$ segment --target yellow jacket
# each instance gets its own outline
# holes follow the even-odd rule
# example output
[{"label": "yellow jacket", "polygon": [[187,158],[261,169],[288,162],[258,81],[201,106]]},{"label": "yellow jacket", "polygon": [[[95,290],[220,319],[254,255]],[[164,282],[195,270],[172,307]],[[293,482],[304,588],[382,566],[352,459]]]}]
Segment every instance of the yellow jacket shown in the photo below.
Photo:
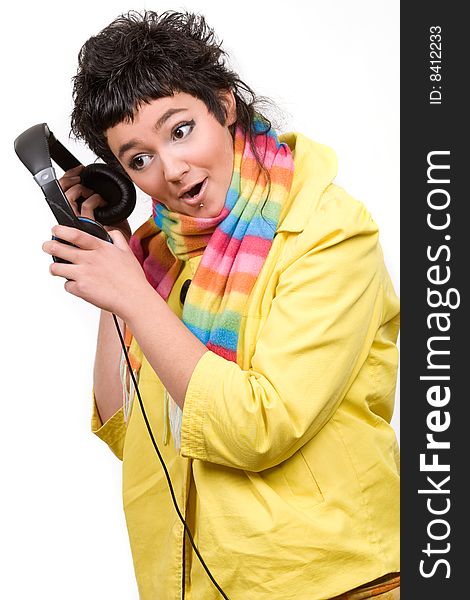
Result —
[{"label": "yellow jacket", "polygon": [[[281,217],[273,245],[247,303],[239,338],[244,363],[241,367],[208,351],[199,361],[191,379],[184,404],[180,454],[164,434],[163,387],[144,357],[138,384],[152,428],[172,478],[177,500],[206,564],[230,600],[324,600],[399,569],[399,493],[398,448],[393,428],[389,424],[393,412],[397,367],[398,301],[383,262],[376,225],[363,205],[332,183],[337,171],[334,152],[296,133],[280,137],[294,150],[295,170],[289,209]],[[92,429],[123,461],[123,499],[136,576],[141,600],[177,600],[181,599],[183,530],[173,507],[164,475],[146,430],[137,399],[126,424],[122,409],[102,426],[95,408]],[[216,600],[220,597],[185,539],[185,600]],[[184,280],[193,278],[200,256],[185,264],[168,301],[173,310],[181,316],[180,291]]]}]

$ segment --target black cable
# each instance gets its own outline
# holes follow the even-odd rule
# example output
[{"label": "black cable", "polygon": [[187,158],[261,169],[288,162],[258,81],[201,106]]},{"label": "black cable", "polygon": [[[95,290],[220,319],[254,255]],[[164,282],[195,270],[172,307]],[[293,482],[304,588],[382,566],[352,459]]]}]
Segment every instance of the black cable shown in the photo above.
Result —
[{"label": "black cable", "polygon": [[225,600],[229,600],[228,598],[211,573],[203,559],[195,543],[189,527],[181,513],[175,495],[174,490],[168,470],[156,442],[149,422],[146,414],[138,386],[131,366],[123,337],[115,314],[112,314],[126,360],[127,366],[135,388],[143,417],[150,437],[153,445],[164,471],[167,481],[174,506],[178,516],[183,525],[184,530],[187,534],[194,551],[205,571],[214,585]]}]

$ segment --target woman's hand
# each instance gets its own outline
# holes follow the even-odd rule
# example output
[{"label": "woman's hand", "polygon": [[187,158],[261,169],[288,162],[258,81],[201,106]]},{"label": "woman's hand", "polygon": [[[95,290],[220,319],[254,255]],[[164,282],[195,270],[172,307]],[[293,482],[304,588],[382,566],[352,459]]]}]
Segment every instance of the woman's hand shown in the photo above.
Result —
[{"label": "woman's hand", "polygon": [[[59,180],[60,185],[75,214],[75,215],[89,218],[95,220],[94,211],[97,207],[102,207],[107,205],[102,197],[91,189],[86,187],[81,184],[80,173],[84,170],[84,165],[80,165],[65,172]],[[109,226],[104,226],[108,232],[117,230],[121,232],[128,241],[131,235],[131,230],[128,221],[126,220]]]},{"label": "woman's hand", "polygon": [[[65,172],[59,180],[59,183],[73,210],[76,215],[94,219],[94,209],[100,206],[105,206],[106,204],[102,197],[90,189],[81,184],[80,173],[85,169],[84,165],[80,165]],[[80,198],[84,201],[79,202]]]},{"label": "woman's hand", "polygon": [[50,265],[50,271],[52,275],[66,278],[65,288],[68,292],[120,317],[125,321],[130,317],[140,300],[155,293],[146,278],[140,264],[129,247],[124,235],[119,231],[111,231],[112,244],[72,227],[57,225],[52,228],[53,235],[75,246],[70,246],[58,240],[51,240],[44,243],[43,250],[47,253],[68,261],[72,264],[55,262]]}]

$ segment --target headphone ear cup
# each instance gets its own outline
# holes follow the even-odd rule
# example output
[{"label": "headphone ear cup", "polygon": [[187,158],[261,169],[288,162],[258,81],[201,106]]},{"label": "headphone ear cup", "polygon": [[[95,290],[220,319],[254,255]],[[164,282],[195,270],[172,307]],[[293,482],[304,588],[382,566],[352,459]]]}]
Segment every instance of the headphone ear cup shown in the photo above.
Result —
[{"label": "headphone ear cup", "polygon": [[81,180],[83,185],[93,190],[102,196],[106,203],[105,207],[97,207],[94,211],[94,215],[97,221],[105,225],[111,225],[127,219],[135,208],[136,200],[136,193],[135,186],[129,178],[113,169],[109,165],[102,163],[93,163],[85,167],[81,174]]}]

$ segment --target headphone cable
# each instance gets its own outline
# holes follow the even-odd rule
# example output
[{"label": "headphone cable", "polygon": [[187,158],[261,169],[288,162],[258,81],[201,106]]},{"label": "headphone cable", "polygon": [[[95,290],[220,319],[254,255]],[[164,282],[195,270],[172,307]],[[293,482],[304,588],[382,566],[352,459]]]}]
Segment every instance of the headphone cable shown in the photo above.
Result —
[{"label": "headphone cable", "polygon": [[224,592],[215,579],[202,557],[195,543],[190,530],[180,510],[178,505],[169,473],[167,468],[156,442],[143,404],[138,385],[133,372],[129,359],[124,339],[115,314],[112,314],[124,354],[129,372],[133,382],[143,417],[151,440],[164,471],[173,503],[177,514],[184,528],[185,533],[187,534],[194,551],[205,571],[216,588],[225,600],[229,600]]}]

